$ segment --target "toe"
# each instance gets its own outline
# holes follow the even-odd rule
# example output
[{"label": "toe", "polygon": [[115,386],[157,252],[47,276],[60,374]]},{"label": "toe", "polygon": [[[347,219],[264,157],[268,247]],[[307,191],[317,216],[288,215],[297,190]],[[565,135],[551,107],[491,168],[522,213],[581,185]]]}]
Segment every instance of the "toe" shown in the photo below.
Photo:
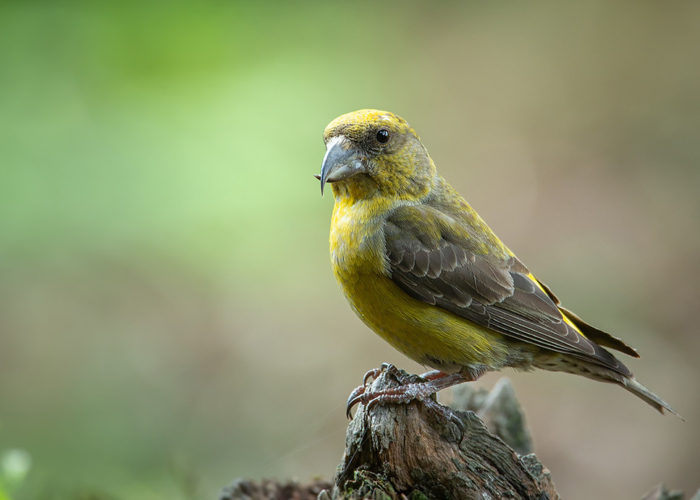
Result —
[{"label": "toe", "polygon": [[356,404],[361,401],[365,393],[366,388],[365,384],[354,389],[349,396],[346,405],[346,416],[349,420],[351,417],[351,413],[352,407]]}]

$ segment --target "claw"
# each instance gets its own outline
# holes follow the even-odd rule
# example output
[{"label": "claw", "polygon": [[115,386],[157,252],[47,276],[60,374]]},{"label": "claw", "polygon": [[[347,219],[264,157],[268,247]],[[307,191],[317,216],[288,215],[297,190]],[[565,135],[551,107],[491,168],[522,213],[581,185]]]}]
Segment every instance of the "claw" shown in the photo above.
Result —
[{"label": "claw", "polygon": [[366,372],[363,377],[363,384],[354,389],[349,396],[346,405],[346,417],[350,420],[352,407],[356,404],[363,401],[367,396],[365,394],[367,386],[370,382],[370,379],[375,380],[382,373],[394,366],[385,362],[380,367],[372,369]]},{"label": "claw", "polygon": [[374,380],[375,379],[383,372],[382,368],[375,368],[366,372],[363,377],[363,386],[367,385],[370,379]]},{"label": "claw", "polygon": [[351,411],[353,406],[359,402],[360,402],[365,393],[366,386],[363,383],[363,385],[356,387],[351,393],[348,398],[346,405],[346,416],[349,420],[351,417]]},{"label": "claw", "polygon": [[366,372],[363,378],[363,385],[367,385],[370,378],[373,380],[377,378],[382,373],[392,368],[393,366],[392,364],[384,362],[380,367],[372,369]]}]

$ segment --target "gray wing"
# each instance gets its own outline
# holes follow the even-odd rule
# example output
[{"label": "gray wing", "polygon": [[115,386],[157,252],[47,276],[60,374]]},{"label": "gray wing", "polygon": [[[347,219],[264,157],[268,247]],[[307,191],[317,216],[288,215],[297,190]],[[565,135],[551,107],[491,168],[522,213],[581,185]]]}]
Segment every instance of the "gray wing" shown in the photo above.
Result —
[{"label": "gray wing", "polygon": [[529,277],[527,268],[514,257],[497,250],[485,254],[483,241],[470,237],[470,229],[451,217],[431,207],[401,207],[389,217],[384,226],[387,258],[392,280],[407,293],[418,300],[440,307],[466,319],[519,341],[532,344],[545,349],[570,355],[606,367],[626,376],[630,375],[629,370],[611,354],[595,343],[580,334],[566,322],[556,303]]}]

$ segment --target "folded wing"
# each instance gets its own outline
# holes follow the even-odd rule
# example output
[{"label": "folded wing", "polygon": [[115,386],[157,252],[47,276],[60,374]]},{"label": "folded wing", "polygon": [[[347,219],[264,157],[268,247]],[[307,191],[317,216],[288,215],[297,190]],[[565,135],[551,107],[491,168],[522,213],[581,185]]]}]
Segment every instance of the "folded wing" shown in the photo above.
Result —
[{"label": "folded wing", "polygon": [[[519,341],[595,363],[626,376],[631,375],[628,369],[610,353],[577,331],[572,320],[567,322],[554,297],[547,289],[543,289],[519,260],[506,252],[502,245],[494,245],[492,240],[484,239],[482,226],[477,231],[469,224],[428,205],[400,207],[386,221],[384,229],[388,264],[392,280],[407,293],[417,299],[444,309],[473,322]],[[602,336],[614,337],[591,327]]]}]

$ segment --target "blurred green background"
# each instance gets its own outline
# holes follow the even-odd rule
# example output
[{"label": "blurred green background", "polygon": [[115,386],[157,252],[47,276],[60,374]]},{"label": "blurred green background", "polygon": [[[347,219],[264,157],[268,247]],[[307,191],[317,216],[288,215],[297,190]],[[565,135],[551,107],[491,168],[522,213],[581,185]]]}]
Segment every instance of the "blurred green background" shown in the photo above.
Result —
[{"label": "blurred green background", "polygon": [[[660,416],[624,390],[563,374],[509,372],[528,415],[538,452],[565,498],[638,498],[660,481],[691,493],[697,486],[700,455],[697,324],[700,241],[700,2],[377,3],[87,2],[4,2],[0,8],[0,498],[211,499],[235,477],[331,477],[344,449],[344,401],[366,370],[387,360],[414,372],[423,370],[373,335],[351,312],[331,275],[327,246],[332,197],[321,198],[315,174],[323,157],[322,130],[335,115],[372,106],[402,114],[418,130],[444,176],[465,196],[515,252],[579,314],[640,348],[642,360],[626,360],[639,379],[674,405],[689,421]],[[489,388],[501,374],[491,374],[477,383]]]}]

